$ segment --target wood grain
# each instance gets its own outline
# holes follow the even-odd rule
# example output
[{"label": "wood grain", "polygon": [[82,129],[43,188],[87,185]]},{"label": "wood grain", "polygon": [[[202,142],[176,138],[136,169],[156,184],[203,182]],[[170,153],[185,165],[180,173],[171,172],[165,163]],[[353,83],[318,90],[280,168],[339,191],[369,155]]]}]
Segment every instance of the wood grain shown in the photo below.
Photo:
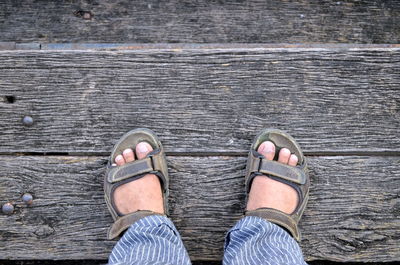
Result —
[{"label": "wood grain", "polygon": [[0,0],[0,41],[31,42],[93,42],[182,43],[307,43],[313,42],[324,43],[400,43],[400,3],[395,1],[348,0],[342,1],[315,0],[289,1],[260,0],[244,1],[183,1],[179,0],[159,1],[132,1],[128,0],[106,1],[97,0],[93,1],[82,0],[66,1],[61,0],[45,2],[30,0],[19,1]]},{"label": "wood grain", "polygon": [[[400,48],[319,48],[188,49],[174,50],[162,49],[111,51],[0,51],[0,137],[0,152],[60,152],[74,154],[96,153],[105,154],[123,133],[137,127],[148,127],[156,131],[165,145],[167,152],[205,153],[218,154],[222,152],[246,153],[256,132],[266,127],[280,128],[292,134],[308,154],[376,152],[399,152],[400,102]],[[33,118],[34,124],[28,128],[21,121],[26,114]]]},{"label": "wood grain", "polygon": [[[0,171],[0,203],[15,201],[16,213],[10,216],[0,215],[0,259],[99,259],[106,259],[114,243],[105,239],[106,230],[112,219],[108,213],[103,199],[102,182],[106,157],[63,156],[1,156]],[[399,245],[400,182],[399,157],[382,157],[337,156],[333,157],[309,157],[310,172],[312,181],[310,202],[301,223],[301,228],[303,235],[302,248],[307,260],[328,260],[348,262],[386,262],[400,260]],[[240,218],[244,205],[244,181],[243,177],[246,158],[222,156],[216,157],[185,157],[177,156],[168,158],[171,176],[171,193],[170,202],[172,219],[178,228],[193,260],[217,260],[221,258],[224,236],[227,230]],[[32,193],[34,198],[33,206],[28,207],[21,203],[20,196],[26,192]]]}]

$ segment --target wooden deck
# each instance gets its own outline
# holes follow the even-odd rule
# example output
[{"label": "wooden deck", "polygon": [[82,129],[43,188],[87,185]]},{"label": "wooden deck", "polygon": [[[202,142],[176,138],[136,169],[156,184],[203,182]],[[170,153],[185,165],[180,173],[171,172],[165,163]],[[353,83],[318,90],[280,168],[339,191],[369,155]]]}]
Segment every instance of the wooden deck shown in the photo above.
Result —
[{"label": "wooden deck", "polygon": [[[181,234],[194,264],[219,264],[225,232],[241,217],[244,206],[244,170],[247,152],[253,137],[261,128],[272,127],[286,130],[297,139],[308,157],[312,181],[310,201],[301,223],[303,238],[301,244],[306,260],[313,264],[362,263],[393,265],[400,260],[400,30],[400,2],[396,1],[218,1],[200,1],[194,4],[189,1],[149,1],[145,3],[125,0],[113,1],[54,1],[45,5],[39,1],[0,1],[0,203],[13,202],[16,211],[11,215],[0,214],[0,264],[97,264],[104,263],[115,242],[106,240],[106,230],[112,220],[103,200],[102,184],[107,158],[114,142],[125,132],[136,127],[149,127],[158,134],[166,149],[171,177],[171,217]],[[20,199],[27,191],[33,195],[33,204],[27,207]],[[32,117],[34,123],[29,126],[21,122],[25,116]]]}]

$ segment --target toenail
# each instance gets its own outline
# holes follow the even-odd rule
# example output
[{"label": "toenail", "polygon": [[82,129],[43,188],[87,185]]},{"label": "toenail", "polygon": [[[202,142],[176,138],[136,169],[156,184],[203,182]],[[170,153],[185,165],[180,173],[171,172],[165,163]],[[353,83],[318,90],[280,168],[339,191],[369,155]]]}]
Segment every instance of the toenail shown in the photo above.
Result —
[{"label": "toenail", "polygon": [[289,159],[289,165],[295,166],[296,164],[297,166],[298,161],[298,157],[294,154],[292,154]]},{"label": "toenail", "polygon": [[291,153],[289,149],[285,148],[282,149],[282,153],[284,153],[286,155],[290,155]]},{"label": "toenail", "polygon": [[263,151],[267,153],[270,153],[274,152],[274,145],[272,143],[268,142],[265,144],[264,145]]},{"label": "toenail", "polygon": [[123,152],[124,155],[129,155],[132,150],[133,149],[125,149]]},{"label": "toenail", "polygon": [[118,155],[115,159],[115,161],[122,161],[123,159],[122,155]]},{"label": "toenail", "polygon": [[138,147],[138,151],[141,153],[145,153],[148,152],[148,146],[147,148],[146,144],[142,143],[139,143]]},{"label": "toenail", "polygon": [[264,150],[266,153],[270,153],[274,152],[273,147],[268,145],[268,146],[265,147]]}]

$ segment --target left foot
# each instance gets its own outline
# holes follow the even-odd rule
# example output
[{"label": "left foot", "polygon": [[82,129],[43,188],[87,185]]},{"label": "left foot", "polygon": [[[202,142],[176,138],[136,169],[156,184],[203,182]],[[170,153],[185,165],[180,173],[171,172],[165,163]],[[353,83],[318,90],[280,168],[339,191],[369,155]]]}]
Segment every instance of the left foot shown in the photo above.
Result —
[{"label": "left foot", "polygon": [[[139,179],[129,182],[117,187],[114,192],[114,201],[117,208],[120,213],[125,215],[140,210],[147,210],[164,214],[163,198],[160,181],[156,175],[152,174],[146,174],[145,176]],[[121,166],[127,163],[134,161],[136,154],[137,159],[144,159],[153,149],[147,142],[141,142],[135,147],[135,152],[131,149],[125,149],[121,155],[117,155],[114,162],[116,166]]]},{"label": "left foot", "polygon": [[[255,210],[259,208],[271,208],[279,210],[288,214],[291,214],[296,209],[299,199],[296,190],[284,183],[272,179],[265,176],[256,176],[253,180],[249,194],[246,210],[249,211]],[[282,148],[279,153],[278,162],[292,166],[296,166],[298,162],[298,158],[296,155],[292,154],[290,150],[286,148]],[[257,151],[269,160],[273,160],[275,153],[275,145],[269,141],[264,141],[259,147]]]}]

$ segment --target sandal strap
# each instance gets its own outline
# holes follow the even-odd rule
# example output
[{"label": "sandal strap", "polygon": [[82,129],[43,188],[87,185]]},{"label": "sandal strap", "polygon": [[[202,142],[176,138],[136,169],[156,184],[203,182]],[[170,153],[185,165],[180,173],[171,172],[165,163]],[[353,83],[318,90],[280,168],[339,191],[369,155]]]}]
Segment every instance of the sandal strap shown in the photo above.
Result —
[{"label": "sandal strap", "polygon": [[295,167],[280,163],[276,161],[266,159],[260,154],[256,150],[251,150],[250,155],[248,161],[248,171],[249,177],[252,175],[271,175],[297,184],[302,185],[306,183],[306,175],[304,169],[305,163],[301,166]]},{"label": "sandal strap", "polygon": [[122,166],[114,167],[109,170],[107,179],[109,183],[114,183],[119,182],[137,175],[139,175],[153,171],[151,159],[149,158],[144,158],[146,159],[138,160],[133,162],[127,163]]},{"label": "sandal strap", "polygon": [[149,154],[146,158],[127,163],[125,165],[116,167],[112,167],[108,170],[107,175],[107,179],[109,183],[114,183],[119,182],[137,175],[141,175],[146,173],[158,171],[165,174],[164,170],[162,166],[163,160],[163,154],[158,150]]},{"label": "sandal strap", "polygon": [[298,219],[278,210],[270,208],[261,208],[251,211],[246,211],[245,215],[248,216],[254,216],[262,218],[267,220],[284,228],[298,241],[300,241],[300,233],[297,225],[298,221]]},{"label": "sandal strap", "polygon": [[151,211],[147,211],[141,210],[123,216],[117,219],[112,225],[109,229],[107,235],[109,240],[116,238],[121,233],[138,220],[148,216],[155,215],[165,216],[163,214],[157,213]]},{"label": "sandal strap", "polygon": [[271,175],[290,181],[300,185],[305,184],[306,180],[305,172],[298,167],[295,167],[280,163],[280,162],[264,159],[263,158],[260,162],[259,168],[259,172],[263,174]]}]

